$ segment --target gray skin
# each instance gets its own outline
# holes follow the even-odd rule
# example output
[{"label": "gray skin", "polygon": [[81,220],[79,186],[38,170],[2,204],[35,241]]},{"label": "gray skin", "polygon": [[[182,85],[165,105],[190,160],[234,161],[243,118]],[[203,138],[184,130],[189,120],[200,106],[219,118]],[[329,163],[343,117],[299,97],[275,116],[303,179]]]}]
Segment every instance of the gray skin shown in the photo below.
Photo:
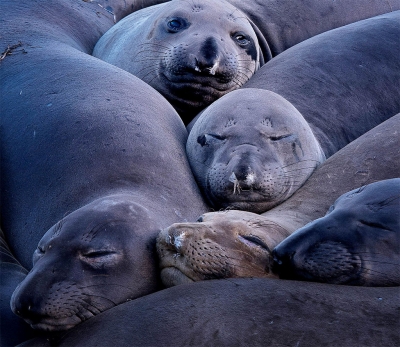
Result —
[{"label": "gray skin", "polygon": [[103,35],[94,48],[93,55],[105,61],[121,68],[137,76],[156,89],[171,103],[180,114],[185,123],[189,122],[198,112],[220,97],[244,84],[254,73],[264,61],[255,32],[244,14],[224,0],[216,2],[212,0],[196,1],[174,0],[170,2],[136,12],[122,20]]},{"label": "gray skin", "polygon": [[10,298],[16,286],[25,278],[28,271],[18,262],[10,251],[8,246],[5,241],[3,232],[0,229],[0,272],[1,276],[0,281],[0,336],[1,346],[14,346],[19,343],[37,335],[24,320],[14,315],[10,309]]},{"label": "gray skin", "polygon": [[136,12],[118,23],[103,36],[94,49],[94,55],[134,74],[148,83],[165,96],[177,110],[187,125],[195,115],[213,101],[230,91],[239,87],[252,75],[259,66],[293,45],[323,32],[370,17],[400,9],[400,0],[355,0],[350,3],[346,0],[332,1],[324,0],[320,1],[310,0],[300,2],[268,0],[261,3],[255,0],[245,1],[234,0],[226,1],[187,1],[175,0]]},{"label": "gray skin", "polygon": [[206,213],[200,217],[197,223],[176,223],[161,232],[157,239],[157,248],[160,259],[161,277],[166,287],[194,281],[232,277],[277,277],[271,270],[272,262],[272,250],[288,236],[308,223],[323,216],[329,208],[340,195],[364,185],[377,181],[398,177],[400,170],[400,137],[400,113],[371,130],[339,151],[331,157],[314,172],[301,188],[282,204],[260,215],[239,210]]},{"label": "gray skin", "polygon": [[400,177],[373,183],[348,192],[338,198],[330,208],[325,216],[314,221],[298,230],[279,244],[272,252],[273,260],[272,269],[280,278],[313,281],[335,284],[360,285],[367,286],[400,286]]},{"label": "gray skin", "polygon": [[261,213],[278,205],[291,196],[308,178],[318,165],[325,161],[325,155],[307,122],[294,106],[277,94],[262,89],[240,89],[232,92],[217,101],[205,110],[196,122],[189,135],[186,147],[188,158],[194,174],[208,201],[217,209],[223,208],[244,210],[257,213]]},{"label": "gray skin", "polygon": [[[2,119],[1,136],[1,206],[2,226],[9,248],[24,268],[31,269],[32,256],[42,236],[67,215],[65,221],[71,220],[89,231],[93,220],[106,223],[109,215],[119,214],[117,206],[128,205],[140,206],[144,216],[131,225],[132,217],[128,215],[119,218],[119,223],[107,226],[111,236],[117,237],[121,222],[125,227],[125,233],[131,232],[132,239],[141,240],[131,246],[144,257],[129,283],[136,279],[138,288],[116,290],[111,293],[117,297],[113,304],[157,290],[160,286],[153,263],[148,254],[159,230],[177,221],[194,220],[199,214],[208,210],[193,179],[185,154],[186,130],[178,114],[160,94],[137,78],[126,72],[89,55],[96,41],[113,23],[113,19],[93,12],[94,5],[80,1],[57,1],[48,6],[38,1],[4,2],[6,10],[1,13],[2,27],[1,43],[3,47],[9,47],[1,62],[2,83],[1,98]],[[60,259],[53,259],[53,252],[46,252],[27,279],[28,289],[22,286],[15,304],[23,317],[30,307],[27,317],[29,321],[33,312],[35,324],[41,319],[50,320],[44,310],[47,288],[40,285],[44,280],[43,269],[48,277],[47,283],[54,281],[62,284],[67,271],[56,264],[67,256],[60,254]],[[112,195],[117,201],[100,217],[93,213],[91,204]],[[94,310],[80,315],[82,321],[98,312]],[[72,253],[71,262],[80,260],[79,253]],[[15,285],[22,279],[16,274],[11,280]],[[62,235],[67,234],[70,223],[65,223]],[[99,306],[98,311],[109,308],[109,304]],[[76,274],[72,265],[70,276]],[[46,268],[53,261],[54,267]],[[10,286],[6,294],[10,298]],[[92,280],[88,272],[88,283]]]},{"label": "gray skin", "polygon": [[[395,87],[400,79],[400,61],[397,54],[400,50],[400,10],[359,22],[318,35],[287,50],[266,64],[242,87],[240,92],[230,93],[205,110],[193,121],[187,145],[187,154],[195,177],[209,203],[217,210],[223,208],[239,209],[261,213],[279,204],[301,186],[322,159],[323,155],[302,158],[301,154],[288,160],[287,155],[309,148],[307,142],[300,138],[295,130],[296,126],[289,127],[280,142],[287,142],[287,146],[272,151],[278,157],[272,161],[259,155],[265,151],[267,156],[271,153],[271,142],[276,146],[277,141],[266,141],[265,135],[257,129],[266,117],[281,117],[278,108],[296,108],[300,117],[307,121],[313,132],[309,142],[317,140],[327,158],[372,128],[400,111],[400,89]],[[303,176],[297,177],[290,182],[282,174],[287,176],[297,170],[299,161],[310,170],[302,171]],[[279,94],[282,99],[267,97],[273,92]],[[239,195],[235,187],[243,188]],[[298,149],[288,149],[289,144]]]},{"label": "gray skin", "polygon": [[391,13],[360,21],[313,37],[285,51],[263,66],[243,88],[258,88],[272,91],[282,96],[296,107],[310,125],[327,158],[361,135],[400,111],[400,89],[395,87],[400,79],[400,61],[397,53],[400,49],[400,10]]},{"label": "gray skin", "polygon": [[[230,346],[323,346],[327,347],[346,346],[390,347],[400,345],[398,308],[400,304],[399,288],[368,288],[349,286],[341,286],[274,279],[232,279],[206,281],[173,287],[121,305],[102,313],[53,340],[59,347],[102,346],[106,347],[121,346]],[[52,343],[43,338],[30,341],[20,346],[46,347]]]}]

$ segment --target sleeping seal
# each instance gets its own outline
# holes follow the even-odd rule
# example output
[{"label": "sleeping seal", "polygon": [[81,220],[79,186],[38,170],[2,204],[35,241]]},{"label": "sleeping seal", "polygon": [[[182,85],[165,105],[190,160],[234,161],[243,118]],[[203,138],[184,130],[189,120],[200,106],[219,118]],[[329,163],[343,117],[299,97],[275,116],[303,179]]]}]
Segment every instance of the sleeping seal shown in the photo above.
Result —
[{"label": "sleeping seal", "polygon": [[336,153],[317,169],[300,189],[286,201],[261,215],[237,210],[208,213],[201,216],[197,223],[176,223],[161,232],[157,239],[157,248],[160,259],[161,277],[165,285],[169,286],[184,283],[214,278],[235,277],[272,277],[276,276],[271,270],[272,261],[271,252],[277,245],[296,230],[325,214],[331,204],[341,195],[356,188],[375,181],[398,177],[400,170],[400,137],[400,113],[365,134]]},{"label": "sleeping seal", "polygon": [[337,199],[324,217],[320,218],[301,228],[283,241],[272,251],[273,261],[272,270],[282,278],[338,284],[373,286],[400,286],[400,177],[387,180],[379,181],[348,192]]},{"label": "sleeping seal", "polygon": [[[67,1],[55,1],[43,11],[41,1],[18,2],[6,1],[7,15],[1,14],[4,31],[1,40],[21,41],[21,46],[1,61],[2,78],[1,175],[1,208],[2,226],[9,248],[23,267],[31,269],[32,256],[46,231],[51,230],[39,245],[32,271],[21,284],[13,299],[13,308],[36,327],[55,330],[65,329],[118,303],[161,289],[156,266],[155,239],[160,230],[177,221],[195,220],[199,214],[208,211],[195,182],[185,155],[186,130],[179,116],[173,108],[159,93],[135,76],[93,57],[87,53],[108,22],[94,14],[89,3],[75,4],[79,11]],[[72,294],[73,300],[64,302],[56,299],[56,293]],[[101,283],[105,286],[113,280],[121,286],[115,286],[104,295]],[[50,309],[55,301],[63,305],[61,309]],[[122,271],[120,267],[130,269],[129,277]],[[60,21],[60,13],[66,17],[69,21]],[[109,277],[106,269],[115,269]],[[57,21],[52,31],[47,28]],[[93,285],[89,290],[84,284]],[[84,234],[93,233],[93,238]],[[95,300],[96,295],[104,297]]]}]

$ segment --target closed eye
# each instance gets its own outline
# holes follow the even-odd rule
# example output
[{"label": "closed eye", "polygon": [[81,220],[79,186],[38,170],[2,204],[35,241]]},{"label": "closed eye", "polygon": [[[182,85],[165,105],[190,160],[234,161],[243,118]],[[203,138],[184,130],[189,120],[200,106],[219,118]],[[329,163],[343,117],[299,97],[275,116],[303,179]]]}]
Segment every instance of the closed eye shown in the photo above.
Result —
[{"label": "closed eye", "polygon": [[269,139],[273,141],[277,141],[285,139],[289,139],[289,138],[293,137],[293,134],[283,134],[285,135],[281,135],[269,136]]},{"label": "closed eye", "polygon": [[118,253],[114,251],[100,250],[102,251],[94,251],[83,254],[84,257],[89,258],[98,258],[107,256],[112,255]]},{"label": "closed eye", "polygon": [[203,134],[205,135],[200,135],[197,139],[197,141],[202,147],[207,146],[208,146],[214,142],[217,142],[225,140],[225,137],[222,136],[217,134]]},{"label": "closed eye", "polygon": [[360,220],[360,223],[367,226],[375,228],[384,229],[382,230],[394,231],[385,226],[379,223],[373,222],[369,222],[364,220]]},{"label": "closed eye", "polygon": [[121,258],[122,258],[122,254],[116,251],[112,250],[94,250],[96,251],[91,251],[80,254],[80,259],[85,263],[95,269],[101,269],[112,266],[116,265]]},{"label": "closed eye", "polygon": [[259,238],[255,236],[251,235],[239,235],[239,240],[248,245],[252,246],[256,245],[256,246],[260,247],[270,253],[272,253],[271,252],[268,246]]}]

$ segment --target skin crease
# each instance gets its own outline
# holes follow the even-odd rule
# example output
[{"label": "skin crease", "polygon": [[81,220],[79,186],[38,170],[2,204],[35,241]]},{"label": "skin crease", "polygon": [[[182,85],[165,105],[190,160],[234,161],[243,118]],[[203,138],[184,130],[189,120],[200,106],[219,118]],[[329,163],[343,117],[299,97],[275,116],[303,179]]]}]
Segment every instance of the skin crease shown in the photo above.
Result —
[{"label": "skin crease", "polygon": [[[400,169],[400,155],[398,150],[400,143],[398,135],[400,131],[400,113],[365,134],[332,156],[314,172],[301,188],[282,204],[260,215],[244,211],[225,211],[208,213],[201,216],[198,223],[176,223],[165,229],[158,235],[157,242],[158,253],[160,257],[161,277],[165,285],[169,286],[206,279],[232,277],[277,277],[271,272],[272,259],[271,252],[281,241],[298,229],[318,218],[322,217],[339,196],[358,187],[377,181],[397,177]],[[222,253],[223,257],[218,259],[218,264],[214,265],[216,255]]]}]

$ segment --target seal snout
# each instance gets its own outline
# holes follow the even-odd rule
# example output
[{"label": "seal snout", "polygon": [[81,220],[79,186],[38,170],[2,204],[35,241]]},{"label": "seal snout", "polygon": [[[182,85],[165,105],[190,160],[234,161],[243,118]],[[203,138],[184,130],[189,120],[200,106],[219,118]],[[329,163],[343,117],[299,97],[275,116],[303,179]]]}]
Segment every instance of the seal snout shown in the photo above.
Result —
[{"label": "seal snout", "polygon": [[10,302],[11,310],[17,315],[25,320],[30,324],[34,324],[39,322],[43,317],[43,313],[39,312],[38,308],[40,303],[35,302],[34,298],[30,294],[29,296],[29,291],[25,290],[24,286],[21,287],[21,283],[16,289],[13,294]]},{"label": "seal snout", "polygon": [[206,73],[211,75],[215,75],[217,70],[219,66],[219,61],[220,59],[218,46],[216,40],[212,37],[208,37],[202,44],[198,53],[194,58],[194,70],[201,73]]}]

